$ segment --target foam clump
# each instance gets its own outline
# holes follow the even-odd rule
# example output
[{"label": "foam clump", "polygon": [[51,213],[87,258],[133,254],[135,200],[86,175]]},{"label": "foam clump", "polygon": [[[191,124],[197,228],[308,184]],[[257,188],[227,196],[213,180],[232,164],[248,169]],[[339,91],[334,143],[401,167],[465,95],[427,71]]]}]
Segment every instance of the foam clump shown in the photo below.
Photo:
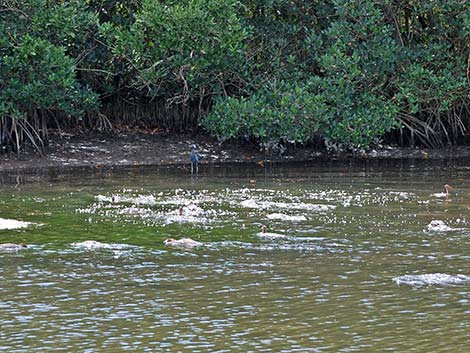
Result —
[{"label": "foam clump", "polygon": [[288,238],[288,236],[283,234],[276,233],[272,233],[267,231],[267,227],[264,225],[261,227],[261,231],[257,233],[257,236],[261,238],[268,239],[284,239]]},{"label": "foam clump", "polygon": [[410,275],[406,275],[400,276],[393,278],[394,282],[398,285],[407,285],[419,287],[421,286],[442,285],[457,285],[466,283],[470,281],[470,276],[460,274],[458,275],[452,275],[441,273],[434,273],[432,274]]},{"label": "foam clump", "polygon": [[194,204],[190,204],[179,209],[178,212],[181,213],[182,213],[182,215],[192,216],[194,217],[203,215],[205,213],[204,209]]},{"label": "foam clump", "polygon": [[240,202],[241,206],[246,208],[261,209],[281,209],[302,210],[316,212],[326,212],[335,209],[336,207],[335,205],[319,204],[314,204],[299,202],[288,203],[288,202],[259,201],[253,199],[248,199]]},{"label": "foam clump", "polygon": [[168,224],[175,222],[182,223],[205,223],[210,220],[206,217],[206,212],[200,207],[191,203],[190,205],[181,207],[166,214],[161,215],[161,218],[163,218],[165,223]]},{"label": "foam clump", "polygon": [[182,248],[189,249],[195,248],[203,246],[203,243],[194,240],[189,238],[185,238],[179,239],[167,238],[169,239],[164,240],[164,244],[167,246],[178,248]]},{"label": "foam clump", "polygon": [[16,252],[23,249],[27,248],[27,244],[22,243],[18,244],[12,243],[4,243],[0,244],[0,252]]},{"label": "foam clump", "polygon": [[256,234],[258,235],[257,236],[261,238],[270,239],[285,239],[289,236],[283,234],[268,232],[260,232]]},{"label": "foam clump", "polygon": [[266,216],[268,219],[273,220],[291,221],[295,222],[306,221],[307,219],[305,216],[301,215],[289,215],[281,213],[271,213]]},{"label": "foam clump", "polygon": [[0,230],[11,229],[18,229],[27,227],[33,224],[33,223],[30,222],[20,221],[12,219],[8,219],[0,218]]},{"label": "foam clump", "polygon": [[120,249],[124,248],[129,246],[127,246],[122,244],[115,244],[103,243],[98,241],[92,240],[85,240],[87,241],[79,242],[75,242],[71,244],[72,246],[87,249]]},{"label": "foam clump", "polygon": [[443,221],[439,220],[433,220],[427,225],[426,229],[429,231],[438,232],[445,232],[449,231],[456,230],[446,225]]},{"label": "foam clump", "polygon": [[117,195],[106,196],[102,195],[95,195],[95,199],[100,202],[119,203],[128,203],[136,205],[147,205],[151,206],[156,204],[157,200],[154,195],[121,195],[117,194]]}]

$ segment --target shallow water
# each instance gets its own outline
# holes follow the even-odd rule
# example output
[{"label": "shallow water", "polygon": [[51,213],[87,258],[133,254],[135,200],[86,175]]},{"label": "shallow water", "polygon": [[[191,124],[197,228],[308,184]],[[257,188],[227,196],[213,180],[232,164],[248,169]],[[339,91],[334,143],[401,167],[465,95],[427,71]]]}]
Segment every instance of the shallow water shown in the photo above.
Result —
[{"label": "shallow water", "polygon": [[[470,333],[470,197],[469,170],[464,162],[438,166],[420,162],[330,163],[309,165],[202,168],[198,179],[192,181],[186,170],[168,169],[127,170],[93,175],[55,175],[20,179],[24,183],[0,184],[0,218],[35,223],[26,228],[0,230],[0,242],[28,243],[26,250],[0,252],[0,352],[117,352],[468,352]],[[189,237],[205,244],[193,250],[166,248],[162,241],[168,237],[177,238]],[[447,183],[455,187],[448,199],[433,197]],[[280,236],[262,236],[260,226],[267,225],[269,233]]]}]

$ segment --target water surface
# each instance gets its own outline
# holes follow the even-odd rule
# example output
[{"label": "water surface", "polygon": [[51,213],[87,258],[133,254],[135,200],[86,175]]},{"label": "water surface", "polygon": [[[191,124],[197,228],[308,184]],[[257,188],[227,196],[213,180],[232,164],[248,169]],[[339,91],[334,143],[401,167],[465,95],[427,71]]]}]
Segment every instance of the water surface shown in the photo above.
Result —
[{"label": "water surface", "polygon": [[[114,173],[51,175],[0,185],[0,217],[35,223],[26,228],[0,230],[0,242],[26,242],[30,246],[22,251],[0,252],[0,352],[117,352],[461,352],[468,352],[470,337],[470,185],[467,181],[470,171],[463,162],[438,166],[420,162],[330,163],[308,165],[236,166],[201,168],[199,179],[191,179],[186,170],[170,169],[132,169]],[[189,237],[205,244],[193,250],[167,248],[162,241],[169,237]],[[446,183],[455,186],[448,199],[437,196]],[[88,240],[104,243],[102,247],[84,247],[76,244]],[[267,225],[271,238],[259,233],[261,225]],[[439,221],[448,228],[430,227],[431,221]]]}]

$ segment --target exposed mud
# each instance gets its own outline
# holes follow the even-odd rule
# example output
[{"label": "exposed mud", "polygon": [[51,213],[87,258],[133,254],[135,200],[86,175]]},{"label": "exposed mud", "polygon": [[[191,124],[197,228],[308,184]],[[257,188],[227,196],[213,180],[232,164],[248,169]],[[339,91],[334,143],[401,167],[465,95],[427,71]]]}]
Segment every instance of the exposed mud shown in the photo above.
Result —
[{"label": "exposed mud", "polygon": [[254,145],[237,143],[227,143],[221,144],[214,139],[203,135],[171,135],[163,133],[149,133],[134,131],[103,135],[92,135],[80,133],[55,133],[50,136],[50,144],[47,148],[43,157],[32,151],[13,154],[0,155],[0,173],[10,173],[14,172],[31,173],[72,167],[93,168],[111,168],[123,166],[146,166],[189,165],[189,149],[192,144],[198,145],[198,152],[201,157],[201,164],[218,163],[234,163],[253,162],[262,164],[267,161],[285,162],[306,161],[321,159],[349,159],[353,158],[382,159],[453,159],[470,157],[470,147],[456,147],[432,150],[411,148],[400,148],[385,146],[367,151],[353,153],[320,151],[314,147],[289,147],[282,154],[267,152]]}]

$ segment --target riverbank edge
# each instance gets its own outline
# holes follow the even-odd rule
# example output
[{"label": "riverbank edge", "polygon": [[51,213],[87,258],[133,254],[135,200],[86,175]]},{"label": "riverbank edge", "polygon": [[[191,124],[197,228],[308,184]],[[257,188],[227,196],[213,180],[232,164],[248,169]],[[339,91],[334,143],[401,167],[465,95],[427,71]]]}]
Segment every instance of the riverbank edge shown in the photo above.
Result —
[{"label": "riverbank edge", "polygon": [[173,135],[157,133],[149,134],[138,132],[127,132],[111,135],[89,135],[65,133],[53,135],[43,157],[32,151],[19,154],[8,154],[0,155],[0,175],[21,175],[48,174],[48,173],[80,170],[87,171],[96,171],[145,167],[171,167],[189,169],[189,147],[195,144],[201,157],[201,165],[211,165],[248,163],[256,163],[261,166],[267,163],[277,163],[337,161],[382,160],[453,160],[470,159],[470,146],[462,146],[437,149],[404,148],[389,146],[381,146],[358,152],[336,152],[320,150],[314,147],[290,147],[281,154],[277,151],[270,153],[250,144],[220,143],[211,137],[203,135]]}]

